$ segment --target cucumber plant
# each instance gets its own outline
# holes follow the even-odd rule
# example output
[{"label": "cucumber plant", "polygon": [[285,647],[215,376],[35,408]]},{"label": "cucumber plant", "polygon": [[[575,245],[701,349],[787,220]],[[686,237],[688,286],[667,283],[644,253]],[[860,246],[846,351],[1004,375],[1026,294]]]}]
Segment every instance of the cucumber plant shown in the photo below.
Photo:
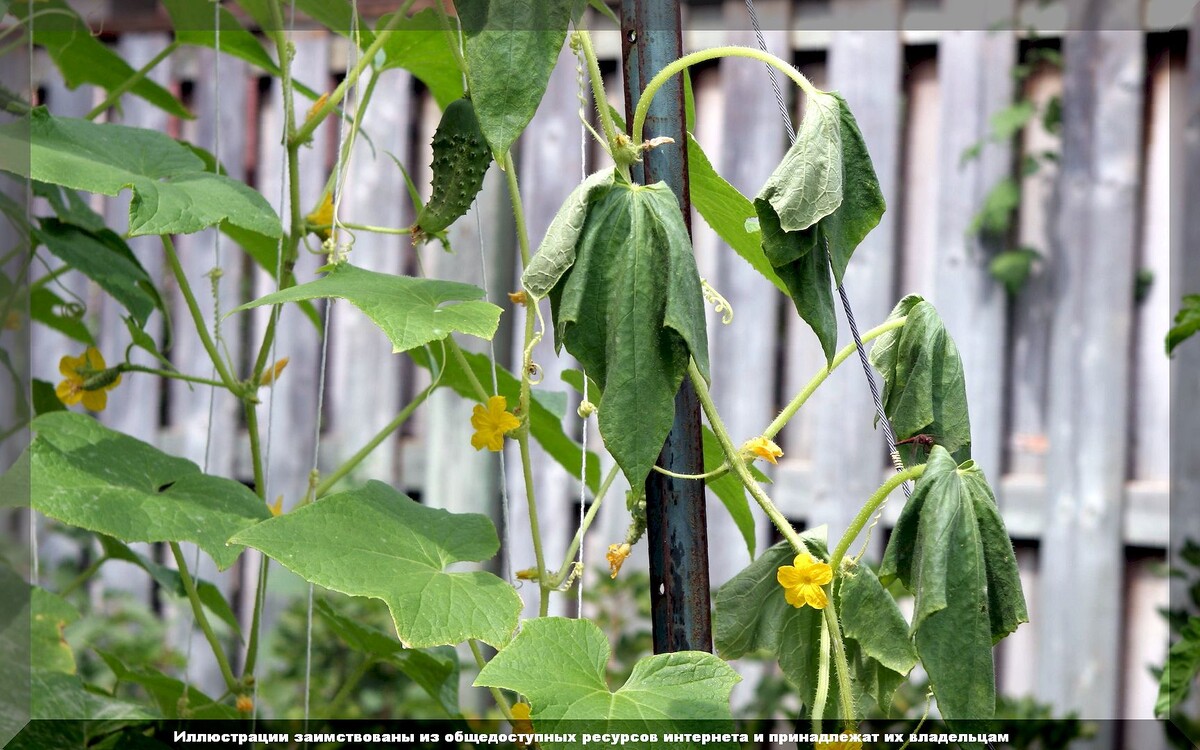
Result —
[{"label": "cucumber plant", "polygon": [[[194,543],[222,570],[253,547],[324,590],[382,601],[392,619],[387,633],[337,611],[335,599],[321,601],[323,625],[371,664],[387,663],[406,675],[450,715],[457,715],[458,645],[468,644],[496,709],[515,726],[541,733],[542,747],[565,746],[562,735],[615,722],[633,735],[734,730],[729,694],[740,677],[728,659],[768,653],[801,697],[800,717],[818,734],[831,725],[852,734],[873,713],[888,714],[894,692],[921,665],[943,718],[952,722],[993,716],[995,704],[992,646],[1028,618],[1013,553],[984,472],[972,460],[963,363],[935,308],[911,295],[863,338],[885,383],[884,407],[901,440],[937,433],[927,461],[904,468],[868,497],[844,536],[829,539],[823,526],[796,530],[772,500],[754,463],[781,455],[773,440],[855,347],[838,345],[832,289],[885,209],[868,150],[846,101],[817,88],[785,61],[751,48],[723,47],[694,52],[668,65],[645,86],[627,132],[618,131],[579,1],[518,3],[459,0],[462,32],[441,5],[410,15],[411,0],[368,31],[363,18],[350,24],[361,53],[343,82],[298,119],[292,94],[298,92],[281,0],[236,3],[263,29],[274,56],[240,43],[219,47],[279,77],[287,116],[283,145],[290,195],[298,195],[303,145],[366,76],[340,160],[351,153],[379,71],[402,66],[422,80],[445,108],[433,140],[432,195],[408,230],[341,221],[329,193],[311,215],[294,199],[282,220],[258,192],[216,170],[198,149],[153,131],[64,117],[24,102],[25,122],[0,126],[0,168],[34,183],[52,212],[22,226],[39,252],[53,253],[128,310],[129,344],[161,356],[144,323],[163,300],[124,237],[155,235],[189,315],[172,323],[194,327],[215,375],[204,376],[94,355],[95,331],[54,304],[33,307],[34,319],[90,347],[83,356],[64,356],[60,396],[93,405],[124,376],[171,378],[232,394],[242,407],[254,480],[251,489],[65,408],[49,383],[35,384],[34,440],[27,450],[32,506],[42,516],[100,539],[106,552],[82,577],[119,558],[183,593],[218,664],[226,690],[214,698],[151,665],[107,661],[118,685],[144,689],[97,692],[83,681],[54,633],[75,616],[68,592],[32,588],[40,649],[34,659],[35,712],[66,695],[87,715],[143,720],[252,715],[266,574],[258,577],[252,631],[231,645],[217,630],[239,627],[217,587],[196,577],[179,544]],[[270,355],[278,324],[272,316],[248,362],[231,358],[202,315],[171,238],[216,226],[275,276],[280,290],[233,310],[347,299],[381,329],[395,350],[431,373],[430,384],[334,472],[309,477],[307,495],[283,505],[266,495],[260,388],[287,374]],[[631,532],[608,552],[614,577],[644,527],[643,487],[674,419],[674,394],[685,377],[694,385],[705,415],[705,473],[685,479],[706,482],[730,509],[754,556],[753,508],[766,515],[783,538],[715,593],[716,654],[692,652],[643,656],[615,691],[604,679],[610,637],[593,621],[547,617],[550,601],[581,585],[574,555],[597,509],[622,473],[630,486]],[[634,185],[630,167],[656,147],[683,148],[696,175],[696,203],[721,237],[790,299],[821,345],[827,362],[772,422],[755,435],[730,435],[711,397],[708,342],[702,285],[678,203],[666,184]],[[519,591],[492,572],[457,566],[495,558],[501,542],[490,518],[422,506],[383,482],[347,478],[439,388],[474,402],[472,447],[496,451],[512,439],[520,455],[536,566],[514,574],[536,598],[540,616],[522,621]],[[411,233],[414,244],[443,232],[467,212],[493,159],[505,174],[516,222],[523,281],[511,297],[524,332],[520,369],[513,373],[459,346],[461,336],[492,339],[503,312],[475,285],[364,270],[338,253],[311,279],[292,272],[306,233],[317,230],[328,245],[341,242],[339,229]],[[719,178],[698,145],[642,139],[649,104],[667,81],[697,63],[732,56],[753,58],[783,71],[809,103],[795,144],[753,201]],[[569,194],[535,251],[526,227],[512,147],[532,117],[568,36],[588,75],[601,129],[594,134],[612,162]],[[572,473],[586,461],[591,509],[559,567],[545,559],[532,481],[533,441]],[[561,399],[539,382],[532,352],[546,329],[583,367],[566,379],[589,393],[580,415],[596,413],[604,446],[617,463],[606,475],[564,427]],[[906,481],[917,482],[878,570],[852,549],[888,497]],[[181,104],[144,78],[152,66],[119,78],[83,78],[108,90],[112,103],[132,95],[172,111]],[[109,195],[133,191],[128,224],[109,228],[78,193]],[[334,32],[353,11],[349,4],[299,3]],[[178,34],[195,45],[248,37],[235,16],[222,13],[222,35]],[[165,542],[175,569],[136,555],[128,542]],[[79,61],[33,32],[67,79],[77,80]],[[213,18],[206,0],[173,0],[172,18]],[[903,615],[888,589],[894,583],[916,596],[912,619]],[[57,271],[32,280],[34,295],[51,294]],[[329,701],[338,707],[353,699],[353,674]],[[83,23],[61,0],[50,0],[59,17]],[[31,159],[23,164],[8,156],[27,144]]]}]

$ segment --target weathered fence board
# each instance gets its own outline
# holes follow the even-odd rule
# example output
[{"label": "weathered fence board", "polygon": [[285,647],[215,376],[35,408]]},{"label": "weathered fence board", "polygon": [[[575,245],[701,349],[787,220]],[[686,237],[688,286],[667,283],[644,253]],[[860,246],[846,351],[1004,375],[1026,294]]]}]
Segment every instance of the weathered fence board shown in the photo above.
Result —
[{"label": "weathered fence board", "polygon": [[1132,290],[1142,121],[1144,60],[1142,34],[1126,30],[1137,24],[1127,4],[1103,0],[1076,7],[1075,28],[1064,38],[1064,80],[1063,145],[1060,185],[1061,211],[1057,216],[1053,281],[1059,302],[1053,320],[1049,406],[1049,514],[1042,542],[1042,566],[1051,573],[1042,579],[1042,622],[1039,631],[1039,695],[1061,709],[1077,709],[1085,716],[1106,717],[1117,715],[1119,631],[1110,625],[1120,620],[1123,607],[1119,596],[1093,596],[1088,591],[1100,582],[1118,583],[1122,574],[1122,488],[1124,484],[1130,371],[1127,355],[1132,322]]}]

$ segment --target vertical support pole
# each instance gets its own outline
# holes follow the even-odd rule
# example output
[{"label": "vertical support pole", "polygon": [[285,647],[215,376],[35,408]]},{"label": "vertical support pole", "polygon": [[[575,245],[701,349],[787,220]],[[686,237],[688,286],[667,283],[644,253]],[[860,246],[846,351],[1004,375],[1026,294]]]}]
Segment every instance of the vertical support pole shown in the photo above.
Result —
[{"label": "vertical support pole", "polygon": [[[686,650],[712,651],[705,498],[703,481],[675,479],[652,471],[646,483],[647,523],[650,564],[654,651],[658,653]],[[645,84],[661,69],[683,54],[679,0],[622,0],[621,11],[626,113],[633,113]],[[686,154],[685,112],[682,79],[677,76],[657,93],[646,120],[645,138],[668,136],[676,141],[646,153],[643,163],[630,169],[634,179],[642,184],[666,181],[679,200],[690,234],[690,207]],[[674,423],[657,464],[678,473],[694,474],[704,471],[699,401],[686,377],[676,398]]]}]

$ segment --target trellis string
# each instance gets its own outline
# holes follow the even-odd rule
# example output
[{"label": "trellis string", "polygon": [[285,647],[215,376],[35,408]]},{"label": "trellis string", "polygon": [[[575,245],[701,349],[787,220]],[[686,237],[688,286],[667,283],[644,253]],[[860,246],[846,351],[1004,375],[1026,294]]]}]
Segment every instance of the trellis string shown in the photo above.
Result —
[{"label": "trellis string", "polygon": [[[897,472],[904,471],[904,466],[895,445],[896,440],[892,427],[883,407],[878,387],[872,372],[862,339],[855,320],[848,295],[843,284],[838,284],[837,289],[847,321],[871,394],[878,422],[882,426],[890,458]],[[791,144],[795,144],[796,136],[786,104],[774,69],[767,65],[779,111]],[[753,0],[744,0],[759,48],[764,52],[769,52],[756,12]],[[910,497],[911,491],[910,482],[904,482],[902,487],[906,497]],[[832,267],[832,261],[826,239],[826,256]]]},{"label": "trellis string", "polygon": [[[350,156],[344,148],[345,140],[345,125],[350,113],[349,98],[353,97],[356,111],[360,100],[359,89],[361,82],[360,77],[353,87],[353,96],[348,90],[341,109],[341,115],[338,120],[337,154],[332,201],[333,209],[329,241],[333,256],[340,259],[341,253],[337,245],[340,225],[339,212]],[[323,317],[317,399],[314,422],[313,451],[310,486],[315,502],[315,478],[319,470],[322,416],[328,365],[329,326],[335,299],[331,298],[326,302]],[[307,723],[310,717],[314,584],[309,582],[306,615],[306,638],[304,692],[304,718]],[[353,69],[357,61],[359,34],[358,0],[351,0],[351,28],[347,43],[347,70]]]},{"label": "trellis string", "polygon": [[[586,570],[584,566],[584,530],[585,516],[588,427],[587,418],[581,414],[581,453],[580,484],[578,510],[578,526],[580,538],[577,555],[578,576],[576,596],[577,602],[577,617],[583,617],[583,599]],[[587,180],[587,141],[585,70],[582,49],[578,49],[576,53],[577,92],[579,102],[580,134],[580,168],[581,180]],[[588,402],[588,379],[585,372],[582,381],[582,403]]]}]

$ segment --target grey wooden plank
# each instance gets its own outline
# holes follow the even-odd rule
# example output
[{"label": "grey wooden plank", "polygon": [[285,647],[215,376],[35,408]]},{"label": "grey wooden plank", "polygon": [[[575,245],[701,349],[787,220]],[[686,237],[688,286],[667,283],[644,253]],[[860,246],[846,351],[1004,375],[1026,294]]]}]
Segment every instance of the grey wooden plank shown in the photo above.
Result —
[{"label": "grey wooden plank", "polygon": [[[1131,307],[1143,104],[1144,38],[1137,28],[1136,10],[1125,3],[1095,0],[1075,6],[1074,29],[1064,40],[1065,72],[1060,200],[1051,273],[1059,301],[1053,321],[1049,410],[1049,520],[1043,540],[1042,620],[1039,626],[1039,696],[1061,710],[1074,709],[1089,717],[1115,716],[1120,681],[1118,628],[1124,607],[1119,597],[1099,594],[1097,582],[1122,580],[1121,489],[1125,478],[1130,365]],[[1107,746],[1113,739],[1103,732],[1096,746]]]},{"label": "grey wooden plank", "polygon": [[[327,427],[328,467],[340,464],[387,424],[401,408],[402,357],[392,353],[389,340],[364,314],[348,305],[340,304],[332,311]],[[409,124],[412,114],[411,75],[399,69],[382,73],[362,126],[371,138],[373,149],[361,137],[346,168],[345,191],[339,209],[339,218],[359,223],[403,227],[414,219],[403,176],[388,154],[404,159],[409,151]],[[411,256],[411,241],[405,236],[356,232],[349,261],[359,267],[397,275],[403,272],[405,260]],[[398,478],[398,434],[392,433],[351,476],[356,485],[369,478],[394,483]]]},{"label": "grey wooden plank", "polygon": [[1154,706],[1158,692],[1158,680],[1148,667],[1163,664],[1171,633],[1166,620],[1159,612],[1169,606],[1168,583],[1160,571],[1166,557],[1150,556],[1130,560],[1126,576],[1126,617],[1122,645],[1123,689],[1119,716],[1141,720],[1122,722],[1123,746],[1160,750],[1169,747],[1162,725],[1154,719]]},{"label": "grey wooden plank", "polygon": [[[1172,551],[1178,552],[1188,539],[1200,541],[1200,514],[1195,513],[1195,498],[1200,497],[1200,442],[1194,438],[1200,431],[1200,341],[1193,339],[1178,347],[1171,361],[1171,492],[1175,501],[1172,507],[1170,530]],[[1180,155],[1185,180],[1180,201],[1184,223],[1177,242],[1172,242],[1171,285],[1172,311],[1176,310],[1182,295],[1200,291],[1200,212],[1190,209],[1200,203],[1200,44],[1189,44],[1186,94],[1176,100],[1186,112],[1186,127],[1173,153]],[[1184,606],[1188,602],[1187,583],[1176,578],[1172,581],[1171,598],[1173,606]],[[1190,27],[1190,41],[1200,40],[1200,6],[1196,6]]]},{"label": "grey wooden plank", "polygon": [[942,111],[938,61],[936,57],[919,61],[908,69],[905,82],[906,92],[904,155],[902,177],[901,205],[893,209],[901,211],[901,254],[899,296],[911,293],[931,293],[935,288],[934,252],[938,242],[938,192],[941,175],[939,170],[930,166],[937,163],[941,147],[941,123]]},{"label": "grey wooden plank", "polygon": [[[938,46],[942,104],[938,234],[935,256],[933,301],[958,347],[963,364],[972,429],[972,455],[990,477],[1001,473],[1004,376],[1007,297],[1004,287],[989,274],[990,258],[1003,247],[967,235],[971,220],[994,185],[1010,175],[1012,154],[1009,144],[988,144],[977,159],[963,163],[962,152],[990,135],[990,117],[1013,102],[1012,68],[1016,53],[1016,40],[1009,31],[964,31],[945,33]],[[1013,7],[1011,1],[989,5],[989,17],[1000,18]]]},{"label": "grey wooden plank", "polygon": [[[825,509],[809,523],[829,523],[831,538],[837,540],[876,485],[887,447],[881,432],[874,429],[874,407],[863,372],[855,357],[836,371],[821,388],[809,407],[814,410],[812,460],[821,469],[814,481],[814,493]],[[828,86],[843,94],[861,129],[888,205],[898,206],[900,165],[902,48],[896,24],[890,30],[842,31],[831,35],[828,62]],[[881,323],[894,305],[897,248],[896,235],[896,210],[885,213],[879,226],[858,247],[843,280],[861,331]],[[899,18],[899,3],[887,0],[858,3],[834,2],[835,13],[848,13],[860,19],[864,13],[877,21]],[[852,342],[848,326],[839,311],[839,346]],[[871,538],[877,546],[881,538]]]},{"label": "grey wooden plank", "polygon": [[[734,315],[729,325],[722,324],[720,315],[709,314],[709,335],[713,398],[734,441],[739,444],[758,435],[774,416],[777,370],[763,364],[774,362],[779,314],[794,315],[793,309],[764,277],[722,243],[715,257],[715,271],[707,280],[730,302]],[[771,84],[772,69],[751,59],[729,58],[721,61],[719,69],[724,108],[720,124],[723,141],[717,167],[724,178],[746,195],[755,196],[784,155],[788,144],[784,119],[778,107]],[[709,558],[711,584],[717,587],[751,562],[740,533],[722,504],[708,492]],[[768,51],[787,58],[788,54],[785,29],[791,3],[774,1],[755,3]],[[732,44],[758,47],[743,1],[727,0],[722,8]],[[767,547],[770,526],[764,514],[754,508],[758,552]],[[777,72],[782,91],[791,101],[796,86]]]},{"label": "grey wooden plank", "polygon": [[1163,342],[1171,324],[1172,308],[1179,300],[1173,300],[1169,283],[1172,237],[1180,238],[1184,211],[1177,198],[1182,196],[1185,172],[1172,168],[1171,134],[1183,126],[1184,107],[1172,107],[1172,88],[1179,88],[1186,80],[1181,57],[1162,52],[1152,63],[1148,96],[1142,211],[1139,271],[1151,274],[1152,281],[1145,297],[1136,306],[1134,327],[1135,335],[1133,386],[1131,393],[1132,440],[1131,447],[1132,476],[1139,479],[1168,479],[1170,470],[1170,362],[1163,354]]},{"label": "grey wooden plank", "polygon": [[[1017,230],[1017,242],[1042,252],[1045,260],[1037,265],[1021,289],[1012,307],[1008,402],[1009,433],[1006,437],[1007,473],[1040,476],[1045,474],[1048,444],[1046,424],[1050,358],[1050,324],[1057,301],[1057,295],[1047,271],[1054,263],[1055,246],[1050,241],[1054,216],[1053,194],[1059,171],[1055,162],[1044,160],[1039,171],[1021,179],[1022,201]],[[1053,97],[1062,95],[1062,74],[1058,69],[1045,67],[1032,75],[1026,83],[1024,95],[1043,109]],[[1061,138],[1036,124],[1024,130],[1022,149],[1025,154],[1061,151]]]}]

